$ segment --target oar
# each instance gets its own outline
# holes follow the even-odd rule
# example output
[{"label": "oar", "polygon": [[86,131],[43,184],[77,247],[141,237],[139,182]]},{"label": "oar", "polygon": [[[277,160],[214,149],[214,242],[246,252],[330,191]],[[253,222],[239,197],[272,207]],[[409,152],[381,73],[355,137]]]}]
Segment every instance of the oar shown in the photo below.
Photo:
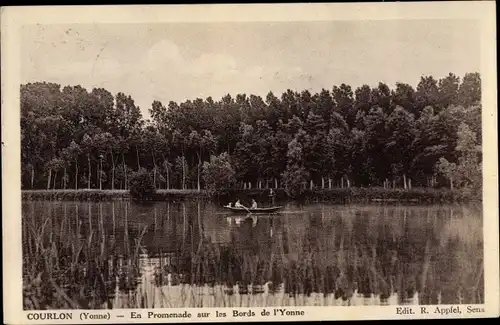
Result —
[{"label": "oar", "polygon": [[243,205],[242,206],[250,215],[251,213],[251,211]]}]

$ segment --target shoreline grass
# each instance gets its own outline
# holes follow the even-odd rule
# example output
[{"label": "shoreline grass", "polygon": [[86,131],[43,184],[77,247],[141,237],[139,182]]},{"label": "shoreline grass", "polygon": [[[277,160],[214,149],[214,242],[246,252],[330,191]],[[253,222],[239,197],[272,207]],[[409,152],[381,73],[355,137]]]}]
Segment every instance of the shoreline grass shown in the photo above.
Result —
[{"label": "shoreline grass", "polygon": [[[96,201],[119,200],[131,200],[130,192],[127,190],[108,190],[90,189],[68,190],[21,190],[23,200],[48,200],[71,201]],[[201,198],[209,197],[208,193],[204,191],[192,190],[185,190],[173,189],[167,190],[159,189],[155,194],[153,201],[174,200],[179,200]]]},{"label": "shoreline grass", "polygon": [[[267,305],[285,298],[277,305],[303,305],[311,296],[322,297],[325,305],[334,305],[333,301],[350,302],[356,294],[363,298],[376,297],[376,304],[383,304],[396,295],[400,305],[418,293],[420,304],[480,303],[484,301],[484,280],[482,267],[481,220],[464,208],[378,208],[369,215],[332,211],[324,216],[307,216],[308,220],[282,218],[272,221],[263,218],[253,226],[251,219],[245,219],[239,227],[231,229],[231,239],[223,243],[213,241],[200,227],[201,216],[194,206],[189,210],[182,208],[174,216],[167,213],[166,226],[159,229],[147,222],[133,226],[133,215],[127,202],[111,203],[111,211],[102,209],[103,203],[93,204],[62,204],[55,207],[52,202],[27,202],[23,218],[23,289],[25,310],[57,309],[150,308],[160,305],[168,307],[219,307],[248,300],[248,306]],[[148,244],[147,236],[156,236],[164,231],[167,238],[176,238],[177,248],[171,251],[159,251],[157,263],[151,264],[155,249]],[[267,286],[271,302],[257,302],[254,298]],[[124,204],[124,209],[114,210],[114,206]],[[413,229],[411,237],[406,234],[407,229]],[[199,294],[205,289],[211,292],[206,295]],[[447,268],[445,275],[436,271]],[[116,222],[115,213],[123,222]]]},{"label": "shoreline grass", "polygon": [[[398,188],[394,189],[389,189],[377,187],[363,188],[350,187],[352,188],[341,188],[305,190],[300,198],[290,198],[284,189],[275,189],[275,202],[298,201],[305,203],[333,203],[338,204],[361,203],[381,203],[385,204],[398,203],[428,204],[433,203],[456,203],[479,202],[483,199],[480,194],[465,190],[453,190],[442,188],[438,189],[432,188],[415,188],[407,190]],[[101,190],[95,189],[61,190],[22,190],[22,200],[87,201],[131,200],[129,190]],[[238,189],[215,195],[203,190],[190,189],[186,190],[174,189],[159,189],[155,194],[152,201],[180,201],[185,200],[208,199],[223,201],[230,201],[239,198],[244,200],[256,199],[262,202],[269,201],[269,189]]]}]

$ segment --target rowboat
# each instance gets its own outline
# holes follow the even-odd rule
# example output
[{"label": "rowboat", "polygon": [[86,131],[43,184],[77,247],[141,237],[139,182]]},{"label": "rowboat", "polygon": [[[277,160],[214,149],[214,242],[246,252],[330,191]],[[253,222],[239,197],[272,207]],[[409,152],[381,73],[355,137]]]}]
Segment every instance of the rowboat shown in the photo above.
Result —
[{"label": "rowboat", "polygon": [[235,213],[271,213],[276,212],[284,208],[283,207],[283,206],[270,207],[256,208],[254,208],[232,207],[224,206],[224,208],[229,210]]}]

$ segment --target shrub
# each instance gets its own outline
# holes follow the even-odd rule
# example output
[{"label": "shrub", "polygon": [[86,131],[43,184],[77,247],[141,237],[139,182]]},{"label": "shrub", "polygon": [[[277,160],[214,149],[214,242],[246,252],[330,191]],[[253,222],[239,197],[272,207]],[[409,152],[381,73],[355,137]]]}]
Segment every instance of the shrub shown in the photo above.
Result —
[{"label": "shrub", "polygon": [[142,167],[139,171],[132,174],[129,185],[131,198],[138,200],[152,200],[156,192],[156,190],[151,172],[150,172],[143,168]]},{"label": "shrub", "polygon": [[230,158],[227,153],[223,153],[218,156],[211,156],[210,162],[205,162],[203,166],[203,179],[207,191],[212,194],[219,194],[223,193],[229,189],[234,185],[234,180],[235,172],[231,164]]},{"label": "shrub", "polygon": [[303,195],[307,186],[307,180],[309,175],[308,174],[304,167],[301,167],[296,165],[288,166],[284,173],[282,174],[285,185],[285,190],[288,196],[292,198],[297,198]]}]

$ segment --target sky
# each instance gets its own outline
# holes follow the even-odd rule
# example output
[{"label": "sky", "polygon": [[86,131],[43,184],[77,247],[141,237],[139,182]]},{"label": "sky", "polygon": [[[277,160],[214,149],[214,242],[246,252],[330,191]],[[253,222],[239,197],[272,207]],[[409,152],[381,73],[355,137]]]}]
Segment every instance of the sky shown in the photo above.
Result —
[{"label": "sky", "polygon": [[217,100],[228,93],[234,96],[239,93],[254,94],[264,97],[271,90],[278,98],[286,89],[317,91],[345,83],[355,88],[364,84],[375,86],[382,81],[393,87],[396,82],[404,82],[416,86],[422,75],[432,75],[438,79],[452,72],[460,77],[469,72],[480,72],[480,29],[474,21],[462,20],[410,20],[388,21],[371,21],[279,22],[242,22],[196,23],[29,25],[22,27],[21,78],[23,83],[39,81],[55,82],[62,85],[80,85],[90,90],[95,87],[103,87],[113,93],[122,92],[131,95],[146,117],[153,100],[159,100],[166,106],[170,100],[178,102],[190,99],[211,97]]}]

